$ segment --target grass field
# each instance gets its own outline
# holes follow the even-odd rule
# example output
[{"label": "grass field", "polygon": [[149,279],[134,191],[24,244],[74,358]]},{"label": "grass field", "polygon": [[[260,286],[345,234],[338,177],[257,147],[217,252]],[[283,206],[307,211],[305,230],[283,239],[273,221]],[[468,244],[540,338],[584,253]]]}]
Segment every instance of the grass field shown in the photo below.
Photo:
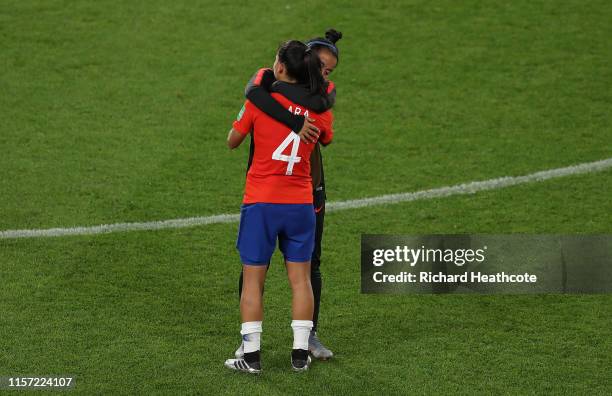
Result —
[{"label": "grass field", "polygon": [[[241,1],[224,4],[189,1],[2,1],[0,10],[0,230],[81,226],[134,221],[148,221],[239,212],[247,150],[227,151],[224,137],[243,102],[243,86],[255,69],[272,63],[277,44],[287,38],[309,38],[332,26],[344,32],[339,66],[332,76],[338,88],[334,144],[324,151],[329,201],[338,201],[529,173],[612,157],[612,5],[609,1],[418,2],[270,2],[257,6]],[[380,296],[359,294],[359,242],[361,233],[612,233],[612,170],[481,193],[331,213],[326,218],[322,269],[324,281],[320,336],[337,355],[331,362],[317,362],[307,374],[295,375],[289,371],[290,319],[288,286],[279,256],[275,255],[266,288],[266,316],[263,339],[265,373],[257,379],[226,371],[221,365],[237,346],[239,326],[236,286],[240,266],[234,244],[238,224],[220,224],[186,229],[38,239],[0,239],[0,376],[73,374],[78,394],[157,394],[292,394],[307,391],[316,394],[612,394],[612,297],[608,295],[476,296]]]}]

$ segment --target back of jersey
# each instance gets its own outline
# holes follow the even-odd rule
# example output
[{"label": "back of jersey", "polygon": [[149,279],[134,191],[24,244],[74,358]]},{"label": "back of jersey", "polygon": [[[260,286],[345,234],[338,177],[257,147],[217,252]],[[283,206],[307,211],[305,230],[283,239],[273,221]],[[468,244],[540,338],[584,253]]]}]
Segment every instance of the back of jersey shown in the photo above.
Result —
[{"label": "back of jersey", "polygon": [[[301,141],[298,135],[283,124],[266,115],[247,100],[233,128],[241,134],[247,134],[252,131],[254,150],[251,165],[248,172],[243,203],[312,203],[312,188],[310,170],[310,156],[315,145],[314,143],[307,144]],[[320,114],[314,113],[307,109],[292,102],[278,93],[272,93],[273,97],[289,111],[314,118],[315,124],[321,131],[319,139],[323,144],[329,143],[333,136],[332,124],[333,118],[330,111]]]}]

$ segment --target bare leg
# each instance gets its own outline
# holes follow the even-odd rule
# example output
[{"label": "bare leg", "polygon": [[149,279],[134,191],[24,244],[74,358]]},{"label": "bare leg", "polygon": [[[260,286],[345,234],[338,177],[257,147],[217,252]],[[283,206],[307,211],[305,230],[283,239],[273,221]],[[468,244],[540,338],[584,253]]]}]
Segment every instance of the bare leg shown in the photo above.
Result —
[{"label": "bare leg", "polygon": [[311,360],[308,355],[308,341],[313,323],[312,321],[314,304],[313,293],[310,278],[310,261],[304,262],[293,262],[287,261],[286,264],[288,277],[292,290],[292,321],[291,326],[293,331],[292,364],[293,369],[297,371],[304,371],[308,369]]},{"label": "bare leg", "polygon": [[313,317],[313,311],[314,307],[313,294],[310,278],[310,261],[306,262],[293,262],[287,261],[286,265],[289,282],[292,289],[292,316],[293,320],[306,320],[311,321]]},{"label": "bare leg", "polygon": [[243,272],[244,276],[242,292],[240,303],[240,307],[242,322],[263,321],[263,302],[262,295],[267,269],[267,265],[260,265],[256,266],[252,265],[243,265]]}]

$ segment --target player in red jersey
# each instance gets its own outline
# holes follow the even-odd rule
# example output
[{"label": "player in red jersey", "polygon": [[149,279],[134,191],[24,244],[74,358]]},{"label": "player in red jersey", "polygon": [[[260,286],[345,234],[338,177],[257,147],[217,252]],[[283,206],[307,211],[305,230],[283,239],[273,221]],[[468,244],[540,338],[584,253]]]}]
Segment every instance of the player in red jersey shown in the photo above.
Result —
[{"label": "player in red jersey", "polygon": [[[317,142],[311,156],[311,172],[313,188],[313,202],[316,214],[315,245],[311,260],[311,281],[314,299],[313,327],[309,340],[309,351],[313,357],[322,360],[327,360],[333,357],[333,352],[320,341],[317,332],[323,282],[320,268],[325,211],[326,191],[323,164],[322,152]],[[302,115],[296,115],[289,112],[271,96],[272,86],[276,80],[273,71],[267,67],[257,71],[248,83],[245,89],[246,98],[258,108],[268,115],[295,131],[301,131],[318,134],[318,130]],[[342,38],[342,33],[334,29],[328,29],[325,33],[325,37],[317,37],[307,41],[306,45],[317,53],[323,65],[323,75],[327,82],[327,96],[315,95],[304,95],[297,91],[288,93],[300,93],[287,98],[298,104],[313,110],[318,113],[331,109],[335,102],[336,92],[334,83],[328,80],[329,76],[335,69],[339,60],[339,50],[336,43]],[[240,345],[234,355],[238,358],[243,357],[243,346],[241,341]],[[238,285],[239,297],[242,290],[242,274],[241,272]],[[252,144],[249,159],[249,166],[252,161]]]},{"label": "player in red jersey", "polygon": [[[302,371],[308,369],[310,358],[308,354],[308,340],[313,324],[313,294],[310,279],[310,261],[314,246],[315,230],[315,216],[312,193],[312,179],[310,173],[310,157],[316,142],[304,143],[301,136],[264,113],[247,100],[228,136],[228,147],[237,148],[248,134],[252,133],[254,149],[251,165],[247,174],[237,245],[243,265],[244,282],[240,304],[244,353],[242,358],[226,360],[225,364],[227,368],[252,373],[261,372],[260,353],[260,342],[263,314],[262,293],[267,269],[277,241],[284,256],[288,275],[292,290],[292,325],[294,336],[292,355],[292,365],[294,370]],[[273,97],[289,111],[313,118],[320,133],[317,139],[323,144],[329,144],[333,136],[331,111],[317,114],[291,101],[282,93],[307,89],[309,94],[326,95],[326,83],[321,73],[321,65],[317,54],[301,42],[293,40],[285,43],[279,48],[273,69],[277,81]]]}]

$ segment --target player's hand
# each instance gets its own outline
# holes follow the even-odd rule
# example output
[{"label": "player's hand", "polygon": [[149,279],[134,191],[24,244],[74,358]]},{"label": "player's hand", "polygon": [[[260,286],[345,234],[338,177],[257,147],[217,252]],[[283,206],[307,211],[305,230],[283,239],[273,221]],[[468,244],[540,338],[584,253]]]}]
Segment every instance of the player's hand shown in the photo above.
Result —
[{"label": "player's hand", "polygon": [[317,140],[320,133],[320,130],[313,124],[315,120],[307,116],[304,121],[304,125],[298,134],[301,140],[305,143],[315,143]]}]

